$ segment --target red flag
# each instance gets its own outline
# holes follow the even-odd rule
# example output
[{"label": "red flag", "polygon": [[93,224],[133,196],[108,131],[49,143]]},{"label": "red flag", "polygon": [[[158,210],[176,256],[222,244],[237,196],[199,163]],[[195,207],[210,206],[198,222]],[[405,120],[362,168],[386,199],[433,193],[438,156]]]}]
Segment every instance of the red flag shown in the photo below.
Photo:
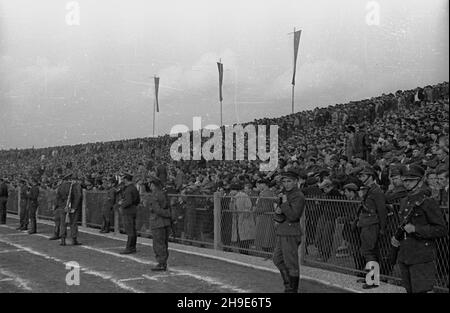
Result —
[{"label": "red flag", "polygon": [[158,98],[159,82],[160,78],[155,76],[154,78],[155,86],[155,94],[156,108],[156,112],[159,112],[159,103]]},{"label": "red flag", "polygon": [[223,77],[223,64],[219,62],[217,62],[218,69],[219,73],[219,97],[220,101],[223,101],[222,91]]},{"label": "red flag", "polygon": [[295,85],[296,67],[297,57],[298,53],[299,41],[300,43],[301,30],[294,32],[294,67],[293,72],[292,85]]}]

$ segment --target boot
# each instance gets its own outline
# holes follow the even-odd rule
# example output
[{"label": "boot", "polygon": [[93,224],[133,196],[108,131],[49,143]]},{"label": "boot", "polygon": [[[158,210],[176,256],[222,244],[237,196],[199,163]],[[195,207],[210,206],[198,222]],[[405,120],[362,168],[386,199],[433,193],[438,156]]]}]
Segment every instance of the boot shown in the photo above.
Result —
[{"label": "boot", "polygon": [[163,264],[157,264],[155,267],[151,268],[151,271],[165,271],[167,270],[167,266]]},{"label": "boot", "polygon": [[72,241],[72,245],[81,245],[83,244],[79,242],[78,243],[77,238],[73,238]]},{"label": "boot", "polygon": [[60,239],[60,236],[59,236],[55,234],[53,236],[48,239],[51,240],[56,240]]},{"label": "boot", "polygon": [[28,234],[35,234],[38,232],[34,230],[30,230],[29,232],[28,230]]},{"label": "boot", "polygon": [[290,293],[292,288],[291,285],[291,283],[288,271],[285,269],[280,269],[280,273],[283,280],[283,285],[284,283],[285,288],[284,292],[286,293]]},{"label": "boot", "polygon": [[64,237],[62,237],[61,240],[60,246],[66,246],[66,241]]},{"label": "boot", "polygon": [[132,254],[136,253],[136,250],[125,249],[124,251],[120,252],[120,254],[124,255],[128,254]]},{"label": "boot", "polygon": [[298,293],[299,277],[300,276],[290,276],[290,280],[291,292],[294,293]]}]

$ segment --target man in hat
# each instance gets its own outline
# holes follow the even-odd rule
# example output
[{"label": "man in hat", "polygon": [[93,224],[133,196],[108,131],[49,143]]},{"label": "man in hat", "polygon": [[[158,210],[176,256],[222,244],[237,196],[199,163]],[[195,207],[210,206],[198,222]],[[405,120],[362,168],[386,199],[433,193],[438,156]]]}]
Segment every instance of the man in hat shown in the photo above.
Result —
[{"label": "man in hat", "polygon": [[6,224],[7,211],[6,206],[8,198],[8,187],[4,178],[0,177],[0,224]]},{"label": "man in hat", "polygon": [[[78,235],[78,219],[81,212],[82,191],[81,186],[77,181],[77,177],[71,173],[61,178],[63,181],[57,190],[56,197],[56,206],[55,211],[57,214],[57,221],[59,224],[59,236],[61,240],[60,246],[66,246],[67,226],[67,222],[70,226],[70,233],[72,240],[72,245],[80,245],[77,239]],[[53,237],[49,239],[55,238]]]},{"label": "man in hat", "polygon": [[275,209],[275,215],[274,219],[277,224],[275,232],[276,236],[276,241],[273,256],[273,261],[281,273],[285,288],[285,292],[294,293],[298,292],[299,275],[298,248],[301,242],[301,236],[302,232],[300,228],[300,219],[304,211],[305,205],[305,199],[298,187],[298,172],[291,170],[281,173],[282,177],[283,192],[280,196],[279,202]]},{"label": "man in hat", "polygon": [[162,190],[162,183],[159,178],[153,177],[150,181],[151,194],[149,200],[150,220],[150,224],[153,240],[153,248],[156,259],[158,263],[155,267],[150,270],[154,271],[167,271],[168,249],[168,243],[171,227],[171,212],[169,206],[167,195]]},{"label": "man in hat", "polygon": [[432,291],[435,280],[435,257],[436,253],[435,248],[435,240],[448,234],[448,229],[442,211],[435,200],[430,197],[430,191],[423,181],[425,173],[424,169],[418,165],[410,165],[403,177],[405,186],[409,193],[408,196],[401,201],[399,214],[401,222],[406,220],[407,224],[403,227],[404,232],[402,238],[392,237],[392,245],[399,248],[397,260],[401,273],[403,286],[408,293],[420,293]]},{"label": "man in hat", "polygon": [[38,183],[36,179],[32,179],[31,182],[31,187],[27,193],[28,200],[29,202],[28,207],[29,205],[29,216],[31,227],[31,228],[28,233],[30,234],[34,234],[37,232],[36,211],[37,213],[38,203],[39,191],[39,187]]},{"label": "man in hat", "polygon": [[[384,194],[380,188],[376,183],[376,174],[372,167],[366,165],[358,175],[359,180],[368,188],[363,197],[357,225],[360,229],[361,246],[360,251],[365,260],[367,268],[369,262],[380,262],[379,238],[384,235],[386,231],[386,224],[387,214]],[[365,289],[375,288],[380,285],[374,284],[367,284],[365,279],[359,279],[358,282],[364,282],[362,288]]]},{"label": "man in hat", "polygon": [[140,202],[140,196],[138,191],[136,187],[133,183],[133,176],[130,174],[123,174],[123,181],[125,186],[122,193],[123,199],[119,201],[120,209],[123,216],[125,231],[128,237],[126,246],[125,250],[120,253],[122,254],[129,254],[136,253],[137,234],[136,225],[137,210],[137,206]]},{"label": "man in hat", "polygon": [[24,179],[20,179],[19,181],[20,195],[20,204],[19,202],[20,207],[19,226],[15,229],[17,230],[22,231],[28,229],[29,210],[28,203],[28,193],[29,189],[28,182]]},{"label": "man in hat", "polygon": [[402,175],[406,168],[400,164],[398,165],[392,165],[390,168],[390,180],[391,184],[389,186],[388,190],[385,195],[386,195],[386,203],[390,204],[398,202],[401,199],[407,196],[407,191],[403,184]]}]

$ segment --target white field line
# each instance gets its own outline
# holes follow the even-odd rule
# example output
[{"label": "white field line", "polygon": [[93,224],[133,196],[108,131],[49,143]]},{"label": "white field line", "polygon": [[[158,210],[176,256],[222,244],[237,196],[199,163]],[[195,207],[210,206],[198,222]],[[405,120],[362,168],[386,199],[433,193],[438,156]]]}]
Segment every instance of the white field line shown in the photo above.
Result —
[{"label": "white field line", "polygon": [[10,249],[8,250],[0,250],[0,254],[3,253],[7,253],[18,252],[25,251],[21,249]]},{"label": "white field line", "polygon": [[[103,279],[111,282],[122,289],[136,293],[143,293],[143,291],[139,290],[127,285],[115,278],[111,275],[95,271],[85,267],[80,266],[80,270],[84,273],[93,276],[99,277]],[[28,247],[15,243],[9,241],[5,239],[0,236],[0,242],[10,245],[34,255],[39,256],[48,260],[51,260],[65,265],[67,263],[60,259],[32,249]]]},{"label": "white field line", "polygon": [[[171,272],[175,273],[175,274],[188,276],[207,283],[213,285],[215,285],[221,288],[230,290],[234,292],[247,293],[251,292],[250,290],[246,290],[235,286],[224,283],[214,278],[202,275],[197,274],[184,270],[177,269],[175,268],[171,268]],[[146,260],[134,256],[126,255],[121,255],[121,254],[106,250],[89,246],[79,246],[82,248],[110,255],[116,256],[116,257],[128,259],[141,264],[150,265],[156,265],[157,263],[153,261]]]},{"label": "white field line", "polygon": [[18,287],[26,291],[32,291],[32,288],[28,286],[31,284],[29,281],[22,278],[7,270],[0,268],[0,274],[9,277],[5,279],[2,279],[2,281],[11,281],[15,282]]}]

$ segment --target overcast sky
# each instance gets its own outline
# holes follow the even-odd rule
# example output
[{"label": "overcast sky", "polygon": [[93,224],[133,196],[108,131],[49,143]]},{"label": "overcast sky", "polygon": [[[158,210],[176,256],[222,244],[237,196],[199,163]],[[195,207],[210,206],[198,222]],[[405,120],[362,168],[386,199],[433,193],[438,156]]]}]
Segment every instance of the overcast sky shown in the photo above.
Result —
[{"label": "overcast sky", "polygon": [[370,1],[358,0],[226,0],[141,0],[79,0],[80,25],[67,25],[66,15],[72,12],[64,0],[0,0],[0,149],[51,146],[152,136],[153,75],[160,76],[160,108],[156,124],[158,134],[167,133],[176,123],[192,127],[192,116],[201,116],[204,124],[219,124],[218,77],[216,62],[221,58],[224,65],[224,123],[244,122],[260,117],[290,114],[291,81],[293,60],[293,28],[302,29],[297,67],[296,111],[331,105],[449,80],[449,5],[447,0],[379,0],[379,25],[368,25],[367,20],[374,22],[373,6],[366,7]]}]

